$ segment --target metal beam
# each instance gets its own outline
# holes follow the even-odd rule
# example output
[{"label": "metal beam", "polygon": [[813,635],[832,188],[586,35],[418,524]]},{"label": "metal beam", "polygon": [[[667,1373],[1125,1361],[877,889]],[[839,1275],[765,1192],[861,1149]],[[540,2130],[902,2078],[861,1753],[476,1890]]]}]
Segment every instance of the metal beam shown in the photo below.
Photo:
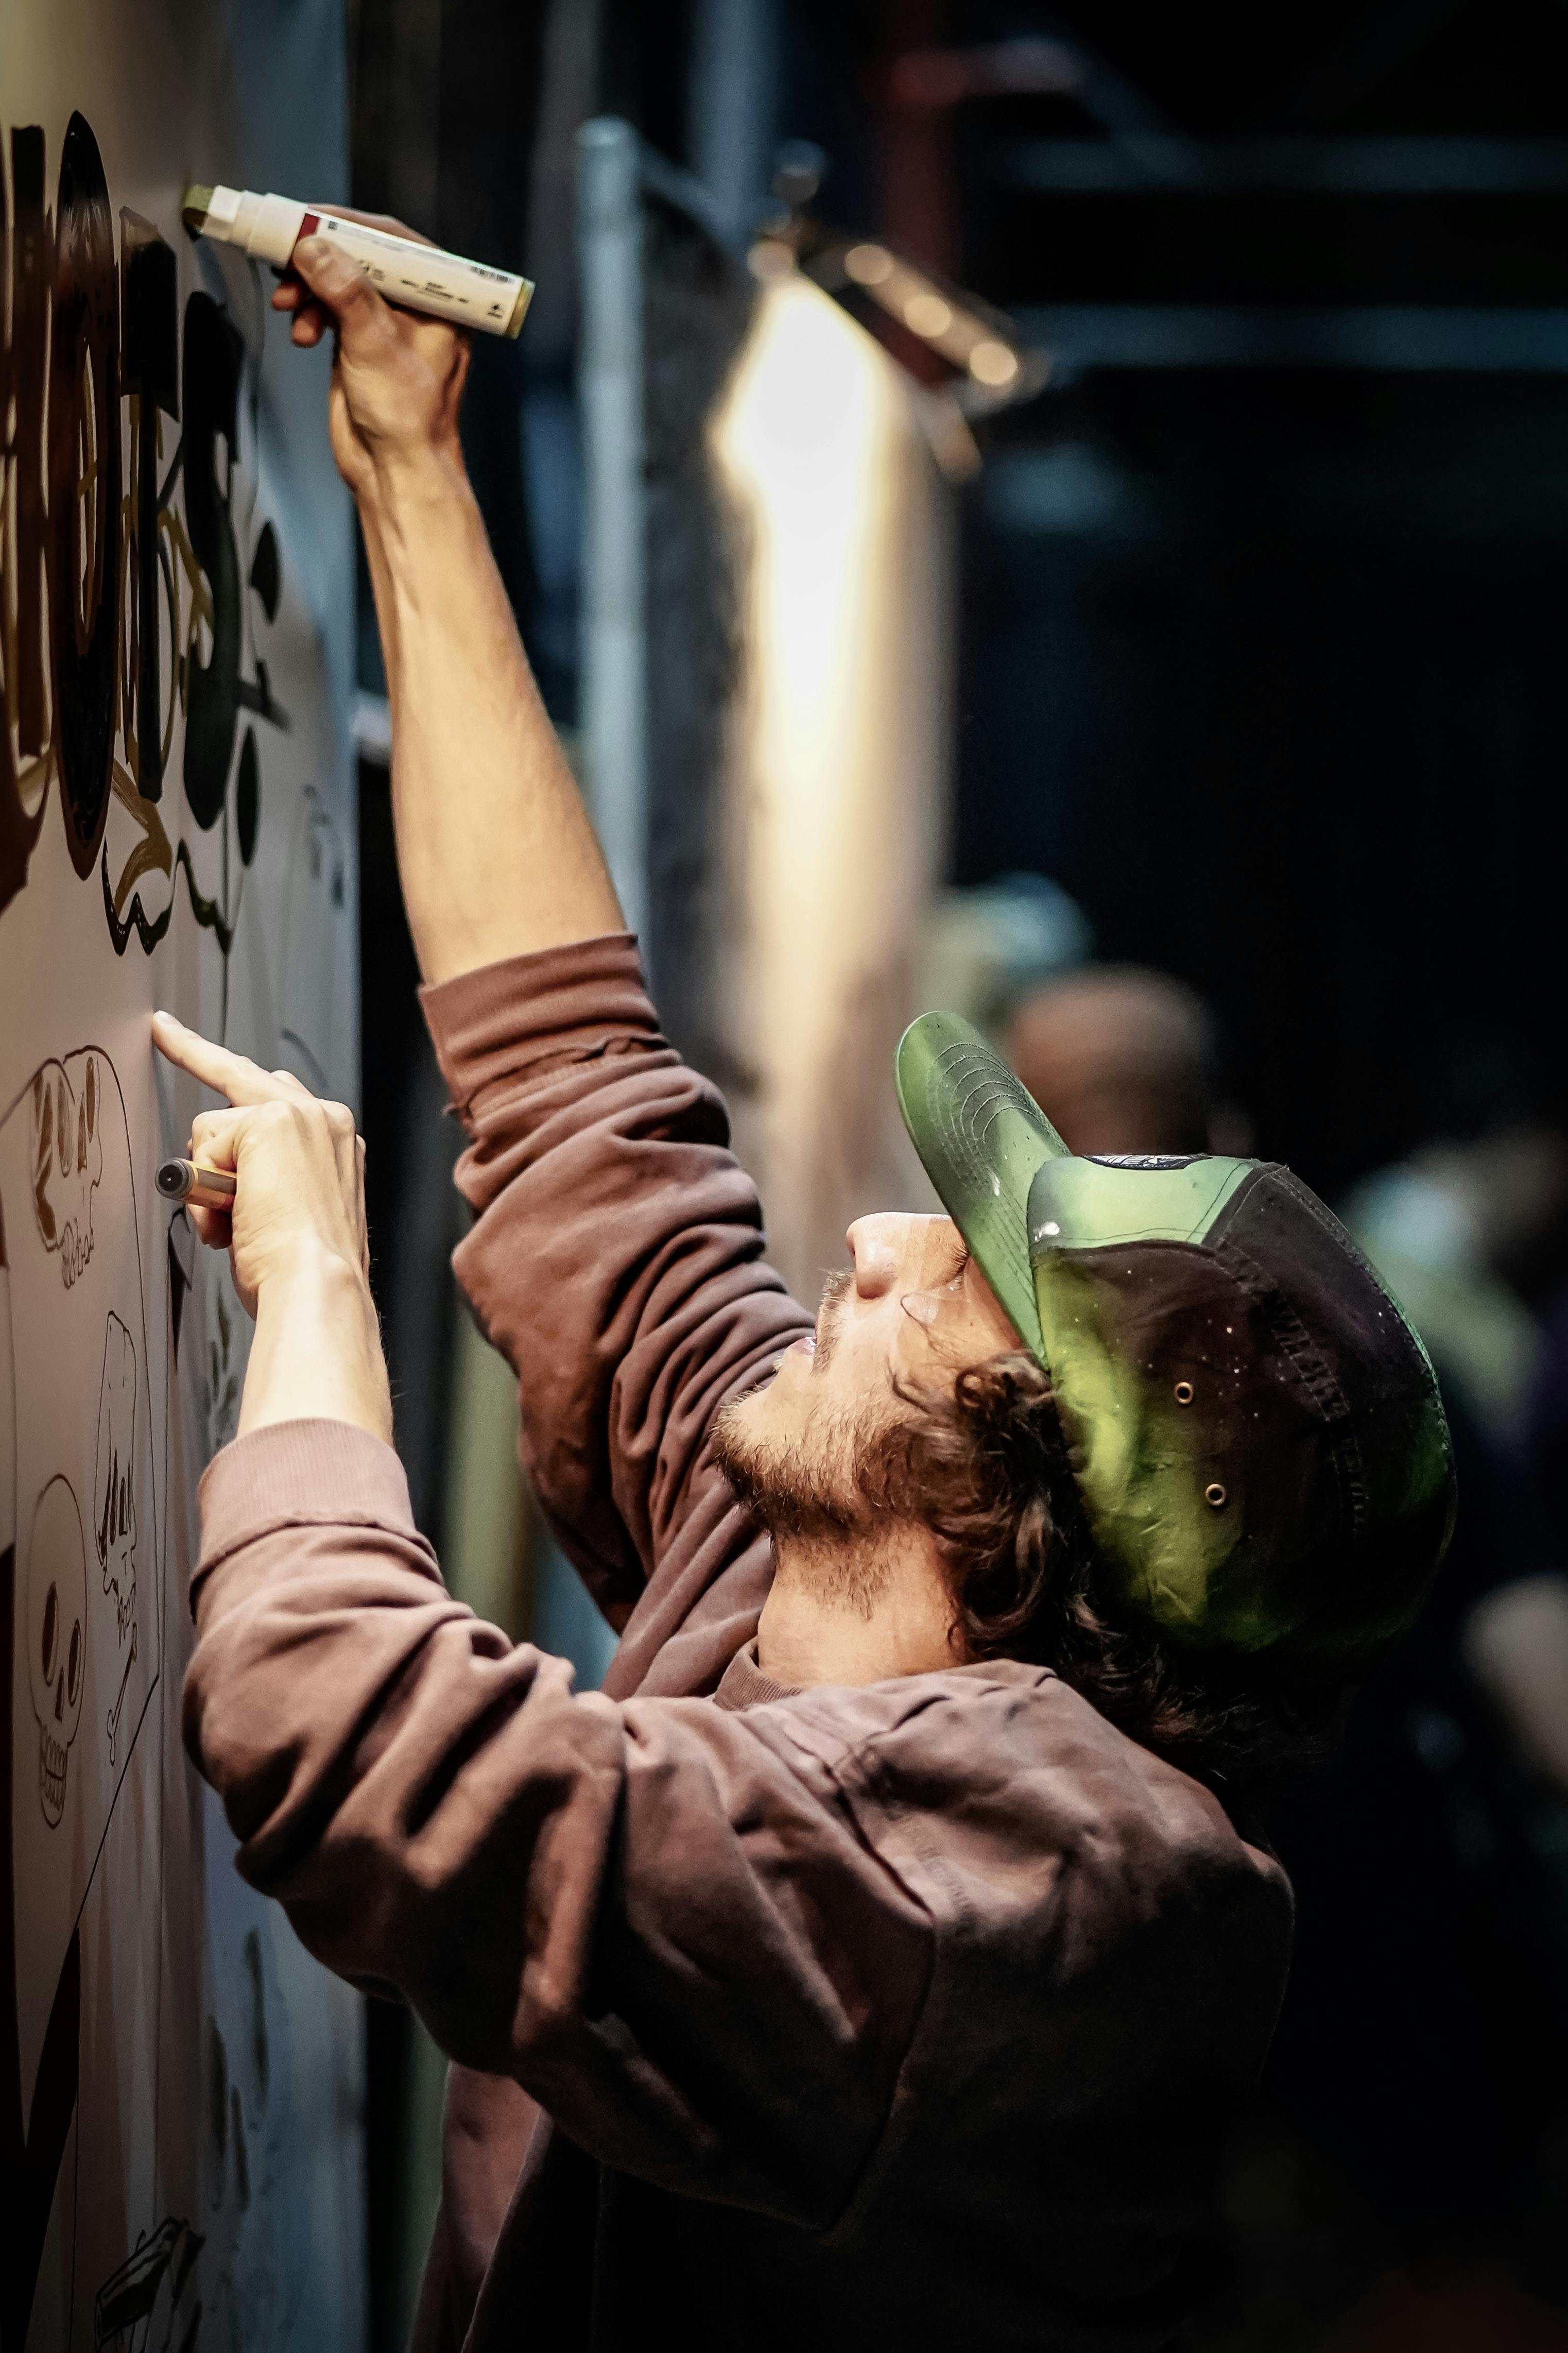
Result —
[{"label": "metal beam", "polygon": [[583,707],[589,806],[629,930],[646,929],[647,849],[647,747],[644,457],[643,280],[640,142],[628,122],[599,117],[578,132],[579,275],[582,302],[579,371],[584,455]]},{"label": "metal beam", "polygon": [[1051,356],[1054,381],[1090,369],[1313,368],[1415,373],[1568,374],[1568,310],[1455,308],[1375,305],[1338,308],[1132,304],[1061,304],[1023,308],[1014,314],[1022,340]]},{"label": "metal beam", "polygon": [[1010,188],[1048,194],[1286,191],[1335,195],[1516,195],[1568,193],[1568,140],[1549,137],[1392,136],[1325,139],[1293,135],[1205,142],[1143,133],[1110,138],[1023,138],[1000,144],[990,165],[994,177]]},{"label": "metal beam", "polygon": [[704,184],[716,214],[720,241],[731,247],[744,246],[768,193],[773,142],[779,38],[776,0],[698,0],[691,19],[691,60],[689,112],[689,147],[697,178]]}]

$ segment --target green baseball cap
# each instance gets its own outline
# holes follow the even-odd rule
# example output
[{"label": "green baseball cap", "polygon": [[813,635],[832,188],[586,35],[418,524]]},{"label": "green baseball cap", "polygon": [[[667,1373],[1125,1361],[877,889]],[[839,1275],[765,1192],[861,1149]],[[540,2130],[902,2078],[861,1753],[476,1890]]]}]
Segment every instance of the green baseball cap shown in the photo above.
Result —
[{"label": "green baseball cap", "polygon": [[1218,1155],[1120,1157],[1075,1156],[1023,1086],[972,1025],[953,1015],[928,1014],[911,1024],[897,1050],[896,1082],[905,1124],[932,1183],[1025,1345],[1047,1372],[1097,1560],[1129,1609],[1192,1647],[1339,1661],[1351,1672],[1410,1620],[1447,1546],[1456,1505],[1451,1442],[1432,1366],[1418,1336],[1352,1238],[1308,1187],[1280,1165]]}]

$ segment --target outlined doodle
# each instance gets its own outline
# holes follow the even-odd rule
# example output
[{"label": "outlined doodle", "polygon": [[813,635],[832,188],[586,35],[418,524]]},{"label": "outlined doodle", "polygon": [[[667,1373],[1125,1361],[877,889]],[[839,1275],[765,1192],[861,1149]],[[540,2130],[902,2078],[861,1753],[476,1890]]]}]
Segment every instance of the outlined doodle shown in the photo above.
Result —
[{"label": "outlined doodle", "polygon": [[[159,1679],[161,1614],[158,1533],[140,1224],[124,1103],[111,1058],[90,1043],[42,1062],[0,1117],[0,1193],[7,1245],[8,1362],[0,1390],[11,1396],[16,1484],[20,1487],[15,1567],[17,1620],[13,1639],[29,1651],[5,1724],[16,1777],[37,1778],[38,1811],[16,1816],[12,1934],[24,2084],[36,2056],[64,1955],[91,1883],[132,1750]],[[76,1586],[78,1533],[86,1582],[85,1609]],[[150,1613],[139,1600],[151,1574]]]},{"label": "outlined doodle", "polygon": [[134,1476],[138,1366],[132,1335],[119,1316],[111,1311],[107,1323],[100,1397],[97,1451],[93,1491],[95,1545],[105,1593],[114,1592],[119,1640],[134,1633],[132,1620],[136,1593],[135,1548],[137,1528]]},{"label": "outlined doodle", "polygon": [[[13,1778],[15,1754],[10,1718],[15,1668],[16,1549],[9,1525],[0,1525],[0,1706],[5,1717],[0,1748],[0,2181],[6,2185],[7,2231],[5,2261],[0,2264],[0,2347],[22,2346],[26,2340],[48,2217],[77,2104],[79,2072],[80,1967],[79,1936],[73,1928],[54,1988],[29,2101],[24,2103],[17,2034],[16,1871]],[[7,1270],[3,1221],[0,1218],[0,1346],[10,1356]],[[12,1476],[0,1478],[0,1505],[14,1487],[14,1462],[6,1463],[12,1431],[8,1416],[0,1431],[0,1471]]]},{"label": "outlined doodle", "polygon": [[289,833],[282,889],[278,1017],[279,1039],[296,1072],[319,1093],[333,1092],[323,1059],[322,1014],[331,1025],[334,933],[349,913],[348,859],[341,826],[314,784],[305,784]]},{"label": "outlined doodle", "polygon": [[[60,2175],[84,2082],[79,2032],[86,1956],[81,1922],[133,1754],[160,1679],[160,1562],[140,1222],[124,1101],[111,1058],[95,1043],[44,1060],[0,1115],[0,1203],[7,1260],[0,1279],[0,1398],[9,1398],[13,1484],[20,1484],[5,1628],[13,1666],[3,1682],[7,1713],[0,1739],[7,1773],[0,1897],[0,2177],[18,2183],[21,2202],[6,2219],[5,2259],[0,2264],[0,2344],[23,2344],[56,2197],[68,2195]],[[26,1673],[14,1646],[27,1643]]]},{"label": "outlined doodle", "polygon": [[39,1237],[47,1251],[59,1254],[62,1284],[70,1289],[90,1261],[93,1246],[92,1198],[103,1176],[102,1139],[97,1128],[100,1079],[91,1050],[69,1058],[69,1065],[45,1063],[32,1082],[32,1130],[33,1204]]},{"label": "outlined doodle", "polygon": [[119,1730],[132,1668],[136,1661],[138,1649],[138,1629],[133,1620],[131,1629],[131,1639],[124,1669],[118,1691],[105,1718],[105,1729],[111,1766],[117,1762]]},{"label": "outlined doodle", "polygon": [[174,1368],[178,1370],[180,1345],[186,1301],[195,1283],[197,1240],[187,1213],[182,1207],[171,1218],[166,1242],[170,1314],[171,1349]]},{"label": "outlined doodle", "polygon": [[58,1473],[44,1488],[34,1511],[26,1564],[27,1660],[34,1712],[38,1729],[38,1796],[44,1817],[52,1829],[58,1826],[64,1810],[70,1757],[79,1725],[87,1663],[87,1609],[85,1551],[79,1509],[68,1480]]},{"label": "outlined doodle", "polygon": [[200,2300],[185,2305],[185,2294],[205,2240],[184,2218],[166,2217],[151,2234],[139,2240],[135,2248],[99,2287],[94,2301],[94,2353],[184,2353],[195,2344],[202,2311]]}]

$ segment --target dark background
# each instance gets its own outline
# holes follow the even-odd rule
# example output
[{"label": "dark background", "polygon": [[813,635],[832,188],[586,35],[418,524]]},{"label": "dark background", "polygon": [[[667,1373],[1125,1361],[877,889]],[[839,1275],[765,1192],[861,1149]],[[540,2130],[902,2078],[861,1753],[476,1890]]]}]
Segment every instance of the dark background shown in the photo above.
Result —
[{"label": "dark background", "polygon": [[[964,494],[965,604],[952,880],[1039,867],[1083,901],[1107,955],[1162,963],[1213,998],[1261,1140],[1330,1193],[1452,1120],[1455,1060],[1504,1038],[1551,1063],[1563,1006],[1555,913],[1563,862],[1565,716],[1558,659],[1568,597],[1568,12],[1552,1],[1255,11],[802,5],[775,12],[774,136],[813,139],[828,159],[818,209],[845,228],[877,230],[1017,318],[1048,350],[1057,305],[1141,314],[1138,364],[1060,364],[1046,394],[983,433],[989,465]],[[429,168],[437,236],[565,289],[570,230],[539,251],[537,190],[546,10],[449,3],[439,14]],[[542,588],[518,414],[570,387],[570,325],[479,353],[468,435],[497,546],[555,716],[576,715],[569,582]],[[582,82],[585,109],[624,112],[673,159],[691,164],[692,6],[609,5]],[[925,115],[890,102],[897,58],[1046,35],[1087,61],[1080,92],[974,97]],[[363,0],[357,36],[355,195],[395,206],[410,157],[384,86],[409,48],[383,36],[384,0]],[[1200,182],[1213,142],[1246,140],[1263,158],[1254,179],[1354,170],[1375,183],[1377,142],[1400,142],[1382,186],[1178,185],[1138,160],[1148,140],[1173,145]],[[1123,188],[1029,185],[1045,143],[1098,144]],[[1329,345],[1350,314],[1340,358],[1269,364],[1269,337]],[[1226,324],[1252,351],[1241,365],[1204,360]],[[1378,335],[1396,364],[1368,364]]]}]

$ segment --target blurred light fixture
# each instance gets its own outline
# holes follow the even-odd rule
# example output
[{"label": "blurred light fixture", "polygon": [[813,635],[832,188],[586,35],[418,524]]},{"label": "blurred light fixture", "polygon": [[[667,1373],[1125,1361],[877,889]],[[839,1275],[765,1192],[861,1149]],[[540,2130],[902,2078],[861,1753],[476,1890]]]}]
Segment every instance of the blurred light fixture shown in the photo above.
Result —
[{"label": "blurred light fixture", "polygon": [[863,243],[851,246],[843,256],[843,267],[848,277],[857,283],[868,287],[877,286],[891,275],[895,266],[893,259],[885,248],[873,243]]},{"label": "blurred light fixture", "polygon": [[977,383],[989,387],[1001,388],[1010,385],[1019,373],[1019,359],[1007,345],[994,338],[986,338],[974,344],[969,353],[967,364],[971,375]]},{"label": "blurred light fixture", "polygon": [[783,142],[775,152],[772,185],[773,195],[795,214],[809,205],[817,193],[829,164],[826,152],[813,141],[792,138]]},{"label": "blurred light fixture", "polygon": [[784,284],[797,273],[824,292],[842,298],[851,289],[919,340],[952,372],[934,383],[931,369],[917,364],[898,336],[879,338],[919,386],[918,405],[933,453],[951,478],[964,479],[982,462],[968,420],[1029,396],[1045,386],[1051,366],[1046,354],[1023,347],[1012,322],[973,296],[944,284],[897,255],[879,239],[838,237],[805,208],[827,166],[821,150],[795,142],[781,150],[773,186],[777,203],[762,216],[747,254],[751,272],[763,285]]},{"label": "blurred light fixture", "polygon": [[[1051,369],[1047,355],[1021,346],[1012,322],[976,298],[942,285],[875,240],[862,240],[842,246],[824,242],[798,255],[806,274],[830,293],[853,286],[939,354],[955,375],[935,394],[973,417],[1028,396],[1043,387]],[[967,471],[979,460],[970,436]]]},{"label": "blurred light fixture", "polygon": [[748,251],[747,261],[752,276],[765,282],[788,276],[796,268],[796,256],[793,244],[784,237],[763,236],[753,241]]},{"label": "blurred light fixture", "polygon": [[759,1076],[748,1118],[770,1183],[770,1233],[792,1271],[818,1264],[823,1238],[880,1181],[881,1117],[875,1089],[858,1088],[856,1117],[846,1121],[837,1074],[879,1069],[904,1020],[911,955],[941,853],[951,738],[951,507],[929,459],[921,390],[859,321],[802,272],[761,287],[746,336],[709,430],[715,466],[747,539],[740,621],[744,649],[729,744],[743,978],[725,1012]]},{"label": "blurred light fixture", "polygon": [[925,339],[934,341],[943,337],[953,323],[953,310],[941,296],[928,291],[921,291],[911,296],[905,304],[903,311],[904,322],[912,331]]},{"label": "blurred light fixture", "polygon": [[713,432],[721,469],[752,516],[754,625],[763,652],[755,717],[766,746],[763,773],[777,779],[795,816],[787,848],[809,858],[815,827],[830,824],[857,713],[877,691],[861,672],[877,634],[863,607],[887,594],[886,555],[892,491],[890,455],[905,411],[898,375],[877,343],[808,281],[797,276],[767,286]]}]

